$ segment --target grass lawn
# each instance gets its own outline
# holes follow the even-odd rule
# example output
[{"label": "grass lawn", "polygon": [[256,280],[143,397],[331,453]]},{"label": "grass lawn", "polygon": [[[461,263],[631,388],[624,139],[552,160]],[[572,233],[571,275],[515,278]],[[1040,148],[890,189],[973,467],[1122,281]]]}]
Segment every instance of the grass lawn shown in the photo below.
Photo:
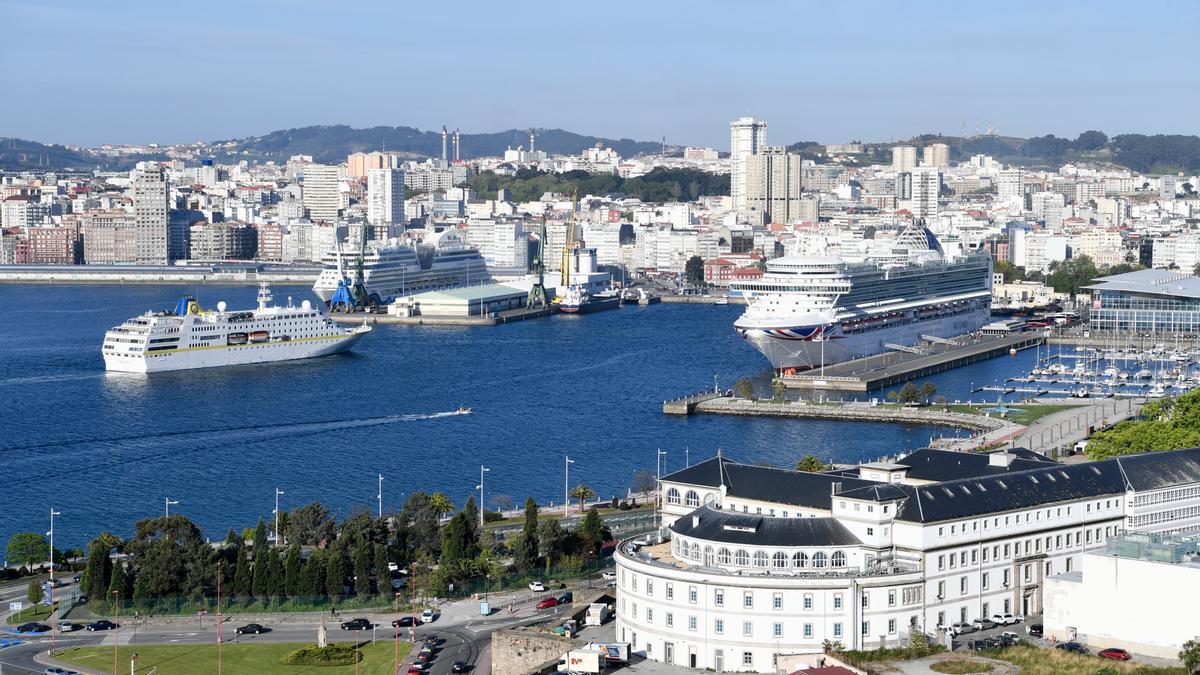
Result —
[{"label": "grass lawn", "polygon": [[[1024,426],[1028,425],[1042,417],[1065,410],[1075,409],[1079,406],[1043,404],[1031,403],[1033,404],[1010,403],[1011,407],[1021,410],[1021,412],[1008,414],[1003,418]],[[952,412],[983,415],[982,410],[995,407],[994,403],[984,406],[954,405],[945,406]]]},{"label": "grass lawn", "polygon": [[[158,672],[182,675],[209,675],[217,671],[217,647],[213,644],[199,645],[127,645],[120,647],[117,658],[119,672],[127,672],[130,656],[135,652],[139,654],[136,673],[143,674],[158,666]],[[323,675],[348,675],[356,672],[355,666],[301,666],[285,665],[280,661],[290,652],[308,645],[296,643],[258,643],[224,644],[221,649],[222,669],[229,673],[284,674],[319,673]],[[362,675],[393,675],[394,659],[394,644],[390,641],[380,641],[362,648],[363,657],[356,671]],[[81,647],[64,650],[57,656],[60,660],[106,673],[112,673],[113,647]],[[410,644],[403,641],[399,644],[401,664],[411,648]]]},{"label": "grass lawn", "polygon": [[995,659],[1007,661],[1019,667],[1021,675],[1094,675],[1100,668],[1109,667],[1120,673],[1135,673],[1141,675],[1188,675],[1184,668],[1166,668],[1128,664],[1100,658],[1094,655],[1081,655],[1050,648],[1041,648],[1023,644],[1000,651],[985,652],[985,655]]},{"label": "grass lawn", "polygon": [[973,673],[990,673],[992,670],[992,664],[984,662],[960,658],[955,658],[936,662],[930,665],[930,669],[936,672],[954,675],[963,675]]},{"label": "grass lawn", "polygon": [[8,625],[19,625],[25,623],[34,621],[45,622],[52,613],[52,608],[40,604],[35,606],[26,608],[10,616],[8,620]]}]

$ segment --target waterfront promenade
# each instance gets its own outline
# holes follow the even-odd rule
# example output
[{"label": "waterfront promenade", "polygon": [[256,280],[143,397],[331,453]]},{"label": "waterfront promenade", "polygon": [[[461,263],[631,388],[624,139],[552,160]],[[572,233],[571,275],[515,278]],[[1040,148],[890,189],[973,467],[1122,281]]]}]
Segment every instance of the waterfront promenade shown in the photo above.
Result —
[{"label": "waterfront promenade", "polygon": [[931,406],[925,407],[872,404],[867,402],[826,403],[801,400],[789,401],[753,400],[723,396],[703,399],[691,404],[691,414],[710,414],[785,417],[932,425],[960,428],[978,432],[1003,432],[1014,433],[1024,427],[1002,418],[950,411],[943,406]]}]

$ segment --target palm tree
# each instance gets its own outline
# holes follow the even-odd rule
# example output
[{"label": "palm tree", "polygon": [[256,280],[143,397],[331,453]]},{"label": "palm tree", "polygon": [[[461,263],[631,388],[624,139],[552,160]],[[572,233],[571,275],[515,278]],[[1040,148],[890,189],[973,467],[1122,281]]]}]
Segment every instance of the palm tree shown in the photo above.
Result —
[{"label": "palm tree", "polygon": [[455,505],[447,496],[440,492],[436,492],[430,496],[429,501],[430,508],[437,514],[439,521],[446,514],[455,510]]},{"label": "palm tree", "polygon": [[579,484],[570,492],[570,496],[580,500],[580,512],[584,510],[586,500],[595,497],[596,493],[591,488],[585,484]]}]

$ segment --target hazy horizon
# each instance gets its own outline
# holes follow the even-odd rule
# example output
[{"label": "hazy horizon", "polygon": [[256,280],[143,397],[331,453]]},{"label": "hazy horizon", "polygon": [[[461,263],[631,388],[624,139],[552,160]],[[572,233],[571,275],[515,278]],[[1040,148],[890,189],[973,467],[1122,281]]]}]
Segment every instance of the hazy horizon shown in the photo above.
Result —
[{"label": "hazy horizon", "polygon": [[680,6],[615,2],[599,8],[538,2],[515,9],[463,2],[450,17],[439,7],[369,3],[344,8],[317,1],[263,1],[176,6],[139,2],[102,6],[70,0],[58,2],[9,1],[0,10],[10,28],[0,51],[5,65],[0,81],[9,93],[0,135],[63,144],[210,142],[311,125],[402,126],[477,134],[532,127],[558,128],[586,135],[728,148],[728,121],[747,113],[768,121],[767,143],[889,141],[926,133],[970,136],[991,127],[1001,135],[1025,137],[1050,133],[1071,138],[1090,128],[1108,133],[1194,134],[1190,113],[1200,101],[1190,28],[1200,16],[1200,5],[1175,5],[1148,19],[1142,8],[1114,2],[992,6],[866,2],[849,7],[774,3],[735,7],[714,2]]}]

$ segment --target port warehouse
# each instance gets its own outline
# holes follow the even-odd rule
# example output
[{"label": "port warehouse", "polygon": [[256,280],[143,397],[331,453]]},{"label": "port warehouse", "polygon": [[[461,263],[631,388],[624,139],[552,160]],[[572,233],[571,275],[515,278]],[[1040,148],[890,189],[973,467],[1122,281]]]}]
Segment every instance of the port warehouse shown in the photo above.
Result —
[{"label": "port warehouse", "polygon": [[[1084,554],[1103,550],[1106,542],[1128,531],[1169,532],[1200,528],[1200,448],[1136,455],[1083,464],[1061,465],[1024,449],[973,455],[925,448],[892,460],[821,473],[807,473],[738,463],[720,455],[662,478],[663,528],[656,537],[627,540],[617,548],[617,638],[654,660],[716,670],[762,672],[773,670],[776,654],[820,654],[823,640],[839,641],[851,649],[898,646],[915,630],[943,639],[951,624],[1007,613],[1026,615],[1048,612],[1045,592],[1049,579],[1078,572]],[[1134,630],[1125,636],[1132,649],[1153,640]]]},{"label": "port warehouse", "polygon": [[407,312],[423,315],[460,317],[489,315],[496,312],[525,308],[529,291],[501,284],[486,284],[482,285],[435,291],[429,291],[398,300],[389,306],[389,314],[401,314]]}]

